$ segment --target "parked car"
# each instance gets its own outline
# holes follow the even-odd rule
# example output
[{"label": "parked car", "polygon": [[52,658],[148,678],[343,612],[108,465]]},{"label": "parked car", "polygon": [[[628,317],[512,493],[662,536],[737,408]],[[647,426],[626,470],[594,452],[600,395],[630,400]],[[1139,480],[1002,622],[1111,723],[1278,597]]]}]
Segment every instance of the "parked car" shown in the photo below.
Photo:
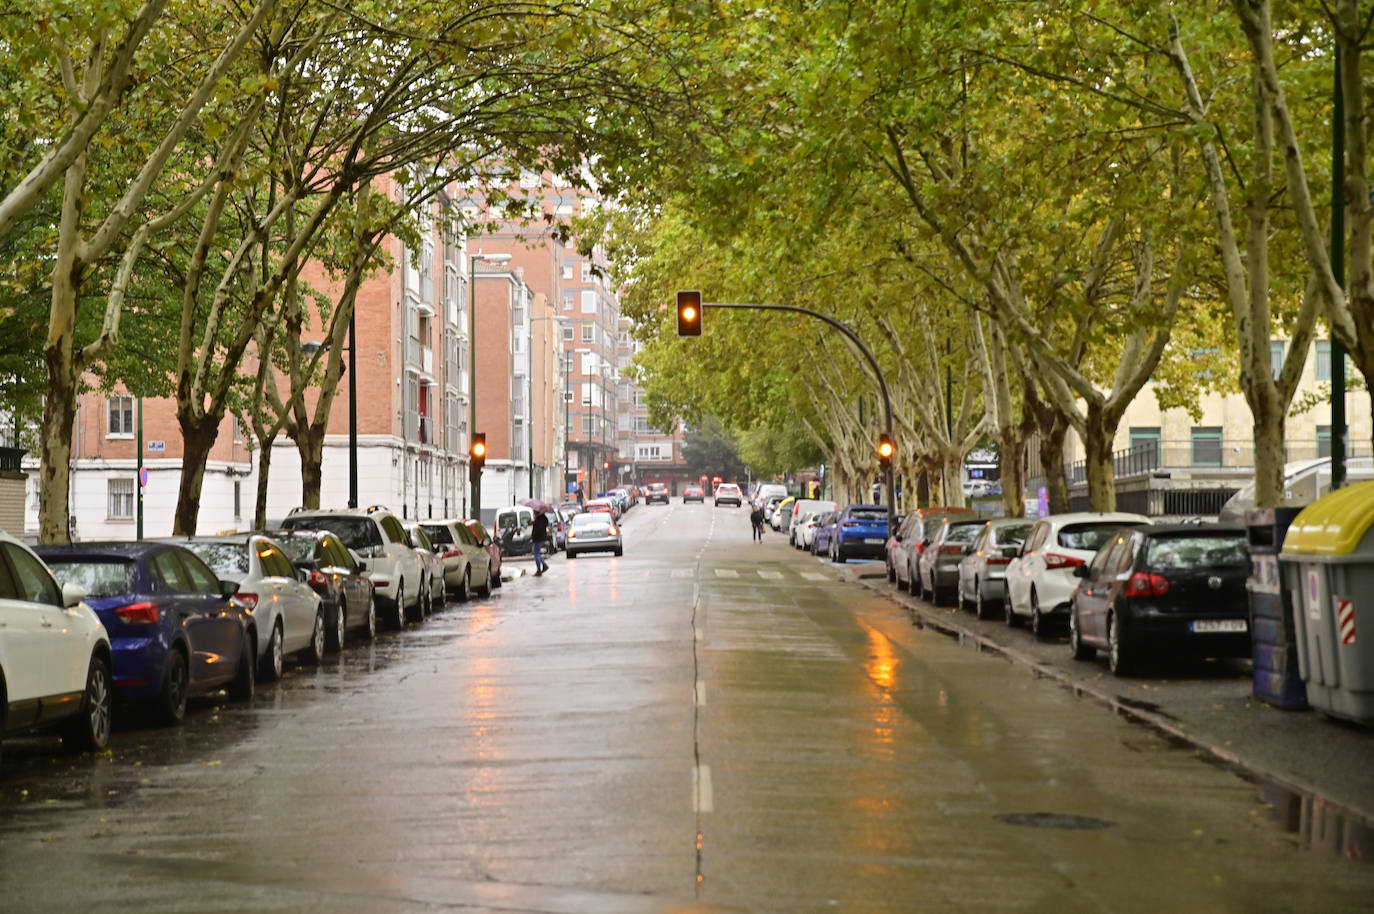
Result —
[{"label": "parked car", "polygon": [[769,521],[770,525],[778,532],[787,532],[792,521],[791,509],[796,500],[795,496],[788,496],[777,503],[772,512]]},{"label": "parked car", "polygon": [[825,512],[818,516],[815,523],[810,548],[811,554],[817,556],[828,556],[830,552],[830,542],[837,529],[837,519],[840,513],[837,509]]},{"label": "parked car", "polygon": [[1032,630],[1039,637],[1047,636],[1053,629],[1061,629],[1068,616],[1069,602],[1078,582],[1073,573],[1073,568],[1084,564],[1093,557],[1099,547],[1123,526],[1147,525],[1151,522],[1146,516],[1129,513],[1076,512],[1044,517],[1036,522],[1023,545],[1019,556],[1009,564],[1005,577],[1006,598],[1003,612],[1008,625],[1014,626],[1029,617]]},{"label": "parked car", "polygon": [[958,565],[985,522],[971,515],[951,514],[942,518],[938,527],[924,543],[917,566],[920,595],[938,606],[954,600],[958,581]]},{"label": "parked car", "polygon": [[744,500],[743,495],[738,485],[731,483],[722,483],[716,487],[714,495],[714,505],[719,506],[724,503],[736,506],[741,506]]},{"label": "parked car", "polygon": [[585,507],[584,511],[578,513],[604,513],[610,515],[614,521],[618,521],[621,516],[614,502],[608,499],[593,499],[587,501]]},{"label": "parked car", "polygon": [[787,497],[788,493],[785,485],[778,483],[759,483],[753,493],[752,500],[755,505],[761,507],[765,507],[771,497],[776,496],[780,499]]},{"label": "parked car", "polygon": [[1097,650],[1107,651],[1111,672],[1123,676],[1151,662],[1183,655],[1207,657],[1249,657],[1251,652],[1247,587],[1249,563],[1245,528],[1229,524],[1147,526],[1120,530],[1098,549],[1088,564],[1074,567],[1078,583],[1071,599],[1069,640],[1074,659],[1091,659]]},{"label": "parked car", "polygon": [[420,602],[424,581],[424,565],[399,520],[392,512],[379,505],[364,509],[314,510],[295,510],[281,522],[281,528],[291,530],[327,530],[337,535],[362,563],[374,586],[376,598],[396,628],[403,628],[407,617],[419,620],[421,612]]},{"label": "parked car", "polygon": [[484,598],[490,596],[492,587],[491,557],[487,549],[479,544],[477,536],[460,520],[430,520],[419,523],[444,565],[442,578],[447,591],[461,601],[466,601],[473,592]]},{"label": "parked car", "polygon": [[791,513],[792,517],[788,524],[789,540],[793,545],[805,549],[808,544],[798,542],[796,526],[807,515],[813,515],[828,510],[834,510],[838,507],[835,502],[816,499],[798,499],[791,505]]},{"label": "parked car", "polygon": [[987,618],[994,607],[999,609],[1005,597],[1005,574],[1010,562],[1019,555],[1021,547],[1035,522],[1022,518],[996,518],[986,523],[968,548],[968,552],[959,563],[956,598],[961,608],[972,608],[979,619]]},{"label": "parked car", "polygon": [[926,542],[934,535],[945,518],[952,515],[973,516],[972,510],[965,507],[952,507],[935,506],[913,510],[904,517],[894,536],[890,537],[886,545],[888,580],[896,583],[898,589],[907,590],[914,595],[921,594],[919,566],[919,561],[926,548]]},{"label": "parked car", "polygon": [[648,486],[645,499],[646,504],[661,503],[665,505],[669,504],[670,498],[669,490],[667,485],[663,483],[650,483]]},{"label": "parked car", "polygon": [[323,658],[326,640],[326,625],[320,597],[302,579],[280,545],[263,534],[237,533],[217,536],[192,536],[165,540],[183,545],[204,561],[220,579],[237,584],[234,598],[251,609],[258,634],[259,678],[270,681],[280,677],[285,655],[299,653],[312,663]]},{"label": "parked car", "polygon": [[808,511],[799,521],[795,522],[789,533],[793,537],[796,548],[806,551],[810,551],[818,519],[826,511]]},{"label": "parked car", "polygon": [[882,558],[888,534],[887,508],[883,505],[849,505],[837,514],[834,530],[829,539],[828,546],[832,562],[843,563],[852,558]]},{"label": "parked car", "polygon": [[4,686],[0,736],[17,734],[40,728],[57,728],[67,749],[77,751],[104,749],[110,738],[112,714],[112,653],[110,639],[96,614],[82,601],[86,593],[77,584],[59,585],[43,562],[24,544],[0,531],[0,680]]},{"label": "parked car", "polygon": [[546,518],[548,522],[550,536],[553,542],[553,552],[566,548],[566,531],[563,519],[559,512],[546,512]]},{"label": "parked car", "polygon": [[508,557],[532,554],[532,535],[534,512],[532,508],[521,504],[500,508],[495,514],[493,534],[500,545],[503,556]]},{"label": "parked car", "polygon": [[585,513],[575,516],[569,534],[569,544],[566,557],[571,560],[584,553],[598,551],[608,551],[617,556],[623,555],[623,542],[619,527],[614,520],[603,513]]},{"label": "parked car", "polygon": [[704,504],[705,495],[703,487],[698,486],[688,486],[684,488],[682,498],[684,504],[694,502]]},{"label": "parked car", "polygon": [[377,627],[377,612],[373,582],[365,574],[362,564],[334,533],[327,531],[305,530],[279,530],[267,532],[281,546],[297,569],[306,572],[306,582],[320,597],[326,615],[327,647],[332,650],[342,650],[346,642],[346,633],[350,628],[360,632],[369,640],[375,638]]},{"label": "parked car", "polygon": [[233,582],[223,582],[194,554],[179,546],[160,543],[122,541],[39,546],[34,550],[44,559],[61,585],[73,584],[85,590],[85,603],[97,615],[109,638],[114,691],[120,700],[148,707],[160,722],[174,726],[184,718],[189,697],[228,687],[233,699],[251,699],[255,684],[257,635],[253,617],[247,606],[233,598],[236,588]]},{"label": "parked car", "polygon": [[445,562],[442,549],[436,547],[418,522],[412,521],[402,524],[413,546],[420,555],[425,568],[424,585],[421,595],[421,616],[428,616],[438,609],[442,609],[446,602],[446,585]]},{"label": "parked car", "polygon": [[486,551],[489,559],[489,566],[491,578],[491,587],[494,589],[502,586],[501,570],[502,566],[502,556],[499,546],[484,526],[478,521],[474,519],[465,519],[461,522],[473,536],[478,546]]},{"label": "parked car", "polygon": [[561,501],[557,507],[560,513],[567,519],[578,513],[582,513],[583,508],[581,503],[575,500]]}]

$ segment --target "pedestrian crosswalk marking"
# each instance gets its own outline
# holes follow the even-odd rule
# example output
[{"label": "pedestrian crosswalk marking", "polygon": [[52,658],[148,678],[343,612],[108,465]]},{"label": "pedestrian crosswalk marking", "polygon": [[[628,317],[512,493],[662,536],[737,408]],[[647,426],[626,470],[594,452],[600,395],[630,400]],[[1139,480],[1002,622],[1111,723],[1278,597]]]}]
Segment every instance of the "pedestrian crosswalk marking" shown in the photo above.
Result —
[{"label": "pedestrian crosswalk marking", "polygon": [[737,570],[731,569],[716,569],[715,572],[716,576],[720,578],[738,578],[739,574]]},{"label": "pedestrian crosswalk marking", "polygon": [[803,572],[801,576],[805,579],[815,581],[828,581],[830,577],[822,573],[814,572]]},{"label": "pedestrian crosswalk marking", "polygon": [[783,578],[782,572],[776,571],[770,571],[759,569],[758,573],[761,578],[772,580],[779,580]]},{"label": "pedestrian crosswalk marking", "polygon": [[694,569],[688,568],[683,568],[681,569],[673,569],[671,572],[671,577],[674,578],[691,579],[694,575]]}]

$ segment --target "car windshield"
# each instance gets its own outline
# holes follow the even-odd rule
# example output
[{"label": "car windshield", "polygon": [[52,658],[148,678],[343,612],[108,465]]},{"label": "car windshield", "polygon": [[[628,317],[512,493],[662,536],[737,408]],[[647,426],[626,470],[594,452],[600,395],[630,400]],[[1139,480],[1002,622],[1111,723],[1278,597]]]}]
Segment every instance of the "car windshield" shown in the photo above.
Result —
[{"label": "car windshield", "polygon": [[574,529],[592,528],[605,528],[609,526],[611,522],[607,516],[603,514],[579,514],[573,518],[573,525]]},{"label": "car windshield", "polygon": [[453,538],[447,526],[442,524],[423,524],[419,526],[433,544],[449,545],[453,543]]},{"label": "car windshield", "polygon": [[973,541],[985,525],[981,520],[977,522],[966,522],[950,524],[944,538],[943,543],[969,543]]},{"label": "car windshield", "polygon": [[498,530],[504,532],[513,531],[526,524],[522,524],[520,516],[515,512],[506,512],[508,513],[499,514],[496,520],[496,525]]},{"label": "car windshield", "polygon": [[1244,566],[1249,559],[1245,535],[1239,532],[1219,534],[1185,534],[1150,537],[1145,563],[1149,569],[1182,569]]},{"label": "car windshield", "polygon": [[1009,524],[995,529],[996,541],[1001,545],[1020,545],[1024,542],[1033,526],[1031,522],[1023,524]]},{"label": "car windshield", "polygon": [[187,548],[197,555],[219,575],[246,575],[249,571],[249,556],[247,543],[197,542],[185,543]]},{"label": "car windshield", "polygon": [[304,535],[281,533],[273,533],[273,540],[279,544],[292,562],[313,561],[315,555],[314,551],[315,541],[314,537]]},{"label": "car windshield", "polygon": [[1093,522],[1066,525],[1058,533],[1058,544],[1064,548],[1095,551],[1117,531],[1125,527],[1139,526],[1128,522]]},{"label": "car windshield", "polygon": [[369,518],[358,517],[317,515],[298,519],[288,518],[282,524],[286,528],[326,530],[335,534],[348,548],[361,552],[371,547],[380,546],[382,542],[375,523]]},{"label": "car windshield", "polygon": [[63,585],[70,583],[82,586],[88,598],[101,598],[118,596],[133,593],[136,586],[136,565],[131,559],[97,558],[65,558],[45,559],[58,582]]},{"label": "car windshield", "polygon": [[886,509],[882,508],[860,508],[858,509],[852,509],[848,514],[849,519],[864,521],[886,521],[887,517]]}]

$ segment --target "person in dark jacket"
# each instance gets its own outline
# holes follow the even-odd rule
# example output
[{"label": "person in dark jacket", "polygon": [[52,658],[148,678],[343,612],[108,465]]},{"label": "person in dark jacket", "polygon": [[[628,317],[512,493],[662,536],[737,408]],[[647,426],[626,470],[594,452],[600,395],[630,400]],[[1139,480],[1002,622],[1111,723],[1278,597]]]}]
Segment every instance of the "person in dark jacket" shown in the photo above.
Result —
[{"label": "person in dark jacket", "polygon": [[532,545],[532,553],[536,567],[535,576],[541,575],[546,571],[548,566],[543,557],[543,548],[549,537],[550,528],[547,515],[540,511],[535,513],[531,535]]},{"label": "person in dark jacket", "polygon": [[760,507],[755,506],[750,515],[750,519],[753,530],[753,538],[757,541],[761,542],[763,535],[764,513]]}]

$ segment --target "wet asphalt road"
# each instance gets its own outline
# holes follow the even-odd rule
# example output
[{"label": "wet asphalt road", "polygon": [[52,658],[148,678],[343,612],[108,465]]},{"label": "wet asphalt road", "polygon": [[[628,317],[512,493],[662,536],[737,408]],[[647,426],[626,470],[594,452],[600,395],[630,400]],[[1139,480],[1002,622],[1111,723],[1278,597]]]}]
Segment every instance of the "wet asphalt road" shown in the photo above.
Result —
[{"label": "wet asphalt road", "polygon": [[782,536],[754,545],[743,511],[677,504],[634,508],[626,518],[626,555],[555,559],[549,576],[511,581],[492,598],[451,606],[421,625],[353,647],[318,668],[296,666],[247,706],[202,700],[176,730],[124,726],[101,756],[60,757],[44,739],[8,743],[0,790],[0,911],[644,912],[713,911],[1370,911],[1374,866],[1305,850],[1273,823],[1256,788],[1233,772],[1004,661],[917,626],[891,601],[838,579],[837,569],[788,549]]}]

